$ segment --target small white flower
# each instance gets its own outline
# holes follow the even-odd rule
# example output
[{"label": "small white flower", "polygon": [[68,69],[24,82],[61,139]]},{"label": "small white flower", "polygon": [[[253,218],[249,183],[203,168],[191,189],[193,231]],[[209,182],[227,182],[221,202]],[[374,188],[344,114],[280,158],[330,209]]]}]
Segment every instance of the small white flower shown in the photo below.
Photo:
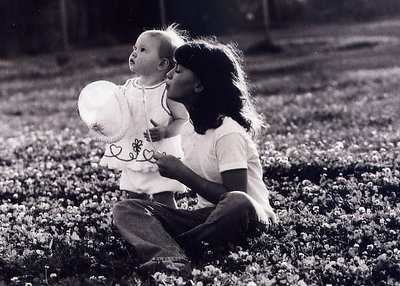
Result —
[{"label": "small white flower", "polygon": [[74,231],[71,236],[71,239],[77,241],[81,240],[80,239],[79,235]]},{"label": "small white flower", "polygon": [[200,273],[202,272],[198,269],[194,268],[192,271],[192,275],[195,276],[202,274]]}]

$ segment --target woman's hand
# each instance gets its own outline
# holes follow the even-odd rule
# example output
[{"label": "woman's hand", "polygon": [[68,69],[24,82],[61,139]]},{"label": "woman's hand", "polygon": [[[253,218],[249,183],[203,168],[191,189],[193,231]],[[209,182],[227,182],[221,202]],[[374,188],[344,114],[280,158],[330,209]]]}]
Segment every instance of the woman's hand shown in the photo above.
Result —
[{"label": "woman's hand", "polygon": [[167,128],[166,126],[162,126],[160,125],[152,119],[150,120],[154,127],[149,129],[147,130],[149,131],[144,132],[144,136],[147,141],[156,142],[161,140],[165,138],[167,133]]},{"label": "woman's hand", "polygon": [[272,224],[276,224],[278,221],[277,217],[272,208],[269,204],[268,206],[264,208],[266,214],[269,219],[272,223]]},{"label": "woman's hand", "polygon": [[156,159],[156,163],[158,166],[160,175],[168,178],[175,179],[179,181],[181,176],[184,175],[184,172],[187,168],[182,162],[180,159],[171,155],[164,155],[157,153],[159,154],[155,154],[154,158]]}]

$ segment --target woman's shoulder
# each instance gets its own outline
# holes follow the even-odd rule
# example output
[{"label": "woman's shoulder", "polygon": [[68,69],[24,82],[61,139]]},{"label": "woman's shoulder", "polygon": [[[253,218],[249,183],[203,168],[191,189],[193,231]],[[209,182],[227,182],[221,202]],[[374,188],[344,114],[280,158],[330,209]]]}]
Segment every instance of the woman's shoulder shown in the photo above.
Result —
[{"label": "woman's shoulder", "polygon": [[215,130],[215,136],[218,138],[222,137],[229,134],[235,133],[240,134],[246,137],[246,139],[248,135],[245,129],[236,121],[230,117],[226,116],[222,119],[222,124],[216,129]]},{"label": "woman's shoulder", "polygon": [[[210,135],[215,139],[213,140],[217,141],[222,137],[229,134],[239,134],[246,138],[248,140],[249,136],[245,129],[236,121],[230,117],[226,116],[222,118],[222,122],[220,126],[215,129],[209,129],[206,133],[210,139]],[[190,121],[190,120],[183,124],[183,126],[182,125],[181,133],[184,137],[193,135],[200,136],[202,136],[196,132],[194,128],[194,127]]]}]

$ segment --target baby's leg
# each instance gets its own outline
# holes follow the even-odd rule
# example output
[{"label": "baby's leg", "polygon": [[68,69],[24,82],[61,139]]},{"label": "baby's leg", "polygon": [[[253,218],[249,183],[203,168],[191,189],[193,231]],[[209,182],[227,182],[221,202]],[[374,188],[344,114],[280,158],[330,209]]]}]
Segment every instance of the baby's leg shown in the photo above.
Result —
[{"label": "baby's leg", "polygon": [[172,192],[166,191],[164,192],[153,194],[153,200],[157,202],[171,207],[176,208],[176,203],[174,197],[174,193]]}]

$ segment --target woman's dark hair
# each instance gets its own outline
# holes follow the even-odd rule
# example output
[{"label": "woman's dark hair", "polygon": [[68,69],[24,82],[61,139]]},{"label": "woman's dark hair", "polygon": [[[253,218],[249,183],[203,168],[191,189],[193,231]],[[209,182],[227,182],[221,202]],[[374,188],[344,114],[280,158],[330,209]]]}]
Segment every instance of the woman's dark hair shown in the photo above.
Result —
[{"label": "woman's dark hair", "polygon": [[221,116],[229,116],[246,129],[246,131],[255,135],[261,126],[262,122],[259,115],[255,110],[250,100],[249,91],[249,87],[246,76],[242,66],[243,57],[240,51],[232,44],[222,44],[211,38],[190,41],[179,47],[175,53],[175,59],[177,63],[191,70],[197,77],[203,86],[203,90],[188,111],[196,132],[203,135],[208,129],[219,127],[221,123]]}]

